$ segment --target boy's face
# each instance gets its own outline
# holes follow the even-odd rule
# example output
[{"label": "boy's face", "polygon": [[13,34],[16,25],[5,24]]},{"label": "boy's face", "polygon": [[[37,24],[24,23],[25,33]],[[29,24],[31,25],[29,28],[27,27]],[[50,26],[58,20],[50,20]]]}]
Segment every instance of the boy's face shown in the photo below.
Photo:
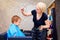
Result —
[{"label": "boy's face", "polygon": [[17,22],[13,22],[15,23],[13,24],[20,25],[20,20],[19,18]]}]

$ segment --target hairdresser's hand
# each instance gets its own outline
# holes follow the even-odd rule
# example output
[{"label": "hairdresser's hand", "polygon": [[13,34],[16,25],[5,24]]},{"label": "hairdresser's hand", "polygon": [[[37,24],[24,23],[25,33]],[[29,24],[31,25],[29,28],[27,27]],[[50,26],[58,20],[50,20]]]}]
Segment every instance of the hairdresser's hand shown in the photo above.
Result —
[{"label": "hairdresser's hand", "polygon": [[44,29],[42,25],[41,27],[40,25],[39,30],[43,30]]},{"label": "hairdresser's hand", "polygon": [[21,8],[21,13],[24,13],[24,8]]}]

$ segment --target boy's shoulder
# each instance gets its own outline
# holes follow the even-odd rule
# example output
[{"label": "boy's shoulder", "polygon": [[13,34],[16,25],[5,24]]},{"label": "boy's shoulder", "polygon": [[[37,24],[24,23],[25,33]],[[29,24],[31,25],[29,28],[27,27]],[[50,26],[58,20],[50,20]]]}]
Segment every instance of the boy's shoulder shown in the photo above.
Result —
[{"label": "boy's shoulder", "polygon": [[10,24],[10,28],[12,29],[16,27],[16,25],[14,24]]},{"label": "boy's shoulder", "polygon": [[11,25],[10,23],[10,26],[14,26],[16,25],[12,23]]}]

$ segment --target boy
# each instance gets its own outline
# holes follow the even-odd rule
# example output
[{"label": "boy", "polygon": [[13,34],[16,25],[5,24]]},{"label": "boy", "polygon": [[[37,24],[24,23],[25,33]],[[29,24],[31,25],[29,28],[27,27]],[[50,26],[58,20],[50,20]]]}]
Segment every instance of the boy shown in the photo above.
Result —
[{"label": "boy", "polygon": [[7,36],[10,37],[25,37],[24,33],[20,30],[18,26],[19,26],[21,19],[19,16],[15,15],[14,15],[11,20],[12,23],[9,28],[7,32]]}]

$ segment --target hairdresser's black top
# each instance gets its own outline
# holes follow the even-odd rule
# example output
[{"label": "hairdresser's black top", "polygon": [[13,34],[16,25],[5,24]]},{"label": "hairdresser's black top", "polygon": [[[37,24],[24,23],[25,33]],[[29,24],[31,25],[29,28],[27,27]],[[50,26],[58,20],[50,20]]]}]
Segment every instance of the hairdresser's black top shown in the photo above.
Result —
[{"label": "hairdresser's black top", "polygon": [[37,15],[36,10],[32,10],[31,12],[33,16],[34,28],[37,28],[42,25],[45,25],[45,20],[49,19],[48,18],[46,14],[44,12],[42,15],[40,19],[38,20],[37,21],[36,15],[36,13]]}]

